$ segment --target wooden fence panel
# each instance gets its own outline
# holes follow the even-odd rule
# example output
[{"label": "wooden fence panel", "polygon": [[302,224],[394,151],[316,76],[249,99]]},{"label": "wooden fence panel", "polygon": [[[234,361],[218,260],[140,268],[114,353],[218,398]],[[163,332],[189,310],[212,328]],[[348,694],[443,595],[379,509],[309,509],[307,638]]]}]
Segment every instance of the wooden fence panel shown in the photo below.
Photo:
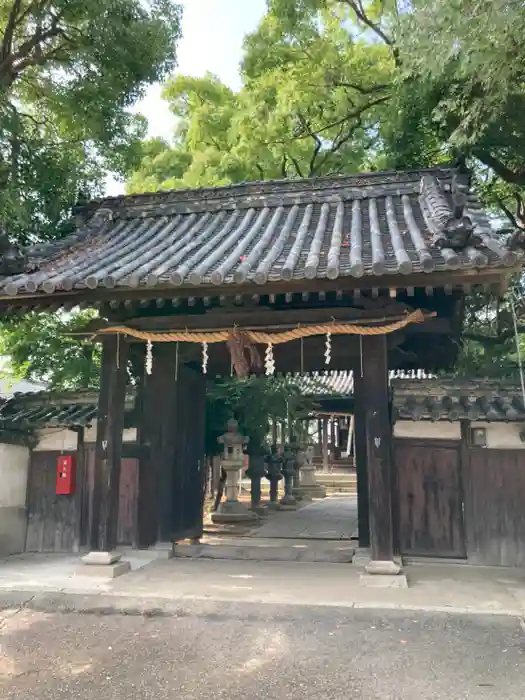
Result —
[{"label": "wooden fence panel", "polygon": [[32,453],[28,487],[28,526],[26,540],[26,551],[33,551],[68,552],[75,551],[76,545],[76,500],[75,495],[56,495],[55,491],[56,483],[56,470],[57,458],[62,454],[76,454],[72,452],[46,451],[36,451]]},{"label": "wooden fence panel", "polygon": [[477,448],[471,447],[467,451],[468,457],[465,472],[465,520],[469,563],[481,565],[525,566],[525,450],[514,450]]},{"label": "wooden fence panel", "polygon": [[[90,514],[90,497],[93,485],[94,445],[86,444],[85,450],[84,470],[78,476],[76,487],[81,493],[57,496],[55,492],[57,458],[62,454],[77,454],[72,452],[46,451],[36,451],[32,453],[29,475],[27,503],[28,517],[28,526],[26,540],[26,551],[41,552],[73,552],[87,545]],[[118,533],[118,543],[124,545],[135,544],[136,532],[136,503],[138,483],[138,460],[134,458],[124,458],[122,462],[120,482]]]},{"label": "wooden fence panel", "polygon": [[459,443],[444,441],[429,440],[397,439],[394,445],[397,495],[398,503],[396,518],[399,529],[399,545],[402,554],[425,555],[459,558],[465,557],[466,553],[462,511],[462,488],[460,470],[460,460]]}]

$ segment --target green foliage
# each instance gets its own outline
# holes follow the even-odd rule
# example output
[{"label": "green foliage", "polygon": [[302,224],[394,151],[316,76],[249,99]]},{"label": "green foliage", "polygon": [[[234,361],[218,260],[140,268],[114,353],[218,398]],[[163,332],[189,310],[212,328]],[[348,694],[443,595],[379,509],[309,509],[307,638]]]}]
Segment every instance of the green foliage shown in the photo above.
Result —
[{"label": "green foliage", "polygon": [[138,142],[146,133],[143,119],[131,115],[128,109],[143,93],[147,85],[163,78],[175,66],[175,47],[179,32],[179,7],[169,0],[0,0],[0,225],[14,238],[22,242],[49,237],[56,238],[68,231],[67,218],[80,190],[88,196],[99,194],[105,171],[110,170],[125,175],[140,153]]},{"label": "green foliage", "polygon": [[47,382],[50,389],[66,390],[98,387],[100,367],[100,353],[99,346],[88,339],[71,336],[97,315],[93,311],[84,311],[71,314],[67,313],[32,313],[15,320],[3,320],[0,330],[0,354],[5,356],[10,360],[6,371],[18,378]]},{"label": "green foliage", "polygon": [[312,407],[311,401],[301,395],[296,387],[283,387],[277,378],[250,377],[246,379],[230,379],[218,380],[209,384],[207,389],[206,444],[207,454],[219,453],[218,437],[225,432],[228,420],[233,417],[238,421],[241,432],[249,437],[252,445],[259,446],[264,443],[269,431],[269,418],[273,417],[280,421],[287,421],[292,426],[297,426],[299,417],[306,414]]},{"label": "green foliage", "polygon": [[135,192],[184,187],[227,184],[246,180],[309,176],[354,171],[371,164],[377,149],[377,135],[381,122],[387,118],[386,104],[389,99],[392,68],[389,50],[379,45],[372,46],[352,37],[342,26],[337,13],[326,13],[321,24],[313,19],[297,24],[292,35],[278,18],[269,13],[256,32],[246,38],[243,66],[244,85],[238,93],[233,92],[212,75],[201,78],[178,76],[168,82],[164,94],[179,122],[172,144],[146,143],[141,166],[128,181],[128,191]]}]

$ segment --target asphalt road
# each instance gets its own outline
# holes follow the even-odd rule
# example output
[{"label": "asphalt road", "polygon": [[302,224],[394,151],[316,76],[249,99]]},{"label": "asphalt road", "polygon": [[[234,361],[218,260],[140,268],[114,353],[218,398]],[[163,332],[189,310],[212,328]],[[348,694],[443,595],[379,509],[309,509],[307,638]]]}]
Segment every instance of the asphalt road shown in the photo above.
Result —
[{"label": "asphalt road", "polygon": [[174,617],[135,617],[122,615],[48,614],[23,610],[9,616],[0,613],[0,697],[4,700],[60,700],[64,699],[87,700],[172,700],[283,700],[288,697],[309,700],[438,700],[524,699],[525,634],[518,620],[507,617],[461,616],[348,609],[203,602],[190,604]]}]

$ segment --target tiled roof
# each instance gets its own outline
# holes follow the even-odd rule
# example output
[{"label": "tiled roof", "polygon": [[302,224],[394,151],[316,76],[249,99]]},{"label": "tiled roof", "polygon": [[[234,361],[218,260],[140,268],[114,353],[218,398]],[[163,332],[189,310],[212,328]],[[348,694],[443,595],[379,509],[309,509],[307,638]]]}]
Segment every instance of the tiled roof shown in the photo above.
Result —
[{"label": "tiled roof", "polygon": [[[325,396],[335,397],[339,396],[344,397],[349,397],[353,396],[354,384],[354,376],[352,371],[329,371],[327,372],[314,372],[306,374],[297,373],[279,376],[277,380],[282,382],[284,386],[294,386],[298,388],[303,395],[316,397]],[[421,381],[432,377],[433,376],[420,369],[421,370],[390,370],[389,375],[389,381],[401,378]]]},{"label": "tiled roof", "polygon": [[192,287],[252,282],[258,285],[280,280],[369,276],[375,278],[385,274],[429,273],[435,271],[508,266],[516,264],[516,254],[501,246],[491,235],[490,223],[463,179],[453,168],[253,183],[218,188],[110,198],[88,208],[95,215],[65,241],[35,246],[27,252],[26,272],[3,279],[3,291],[9,295],[77,289],[158,287]]},{"label": "tiled roof", "polygon": [[[98,396],[96,391],[90,390],[72,392],[51,392],[43,391],[29,394],[20,392],[0,403],[0,427],[15,427],[19,429],[36,429],[48,427],[76,427],[93,425],[96,419]],[[351,397],[353,393],[353,373],[349,371],[331,371],[300,374],[277,375],[274,379],[284,387],[296,386],[304,396],[320,397]],[[421,370],[412,371],[390,371],[390,380],[400,377],[424,379],[431,376]],[[130,411],[134,404],[134,397],[131,392],[126,398],[126,410]]]},{"label": "tiled roof", "polygon": [[420,383],[403,380],[397,380],[392,383],[393,393],[393,406],[395,419],[415,421],[421,420],[446,421],[468,420],[473,421],[525,421],[525,405],[519,384],[486,380],[445,380],[435,379]]},{"label": "tiled roof", "polygon": [[[49,427],[86,427],[91,425],[96,421],[98,399],[97,393],[91,390],[86,391],[57,393],[49,392],[41,392],[29,394],[16,394],[11,398],[0,405],[0,426],[21,429],[39,429]],[[133,404],[133,397],[129,396],[126,402],[127,410],[131,409]]]}]

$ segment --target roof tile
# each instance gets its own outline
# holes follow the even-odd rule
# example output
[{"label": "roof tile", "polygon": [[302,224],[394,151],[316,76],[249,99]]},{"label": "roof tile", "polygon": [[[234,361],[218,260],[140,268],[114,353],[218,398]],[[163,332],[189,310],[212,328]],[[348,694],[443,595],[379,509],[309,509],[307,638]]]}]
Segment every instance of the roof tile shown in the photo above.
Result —
[{"label": "roof tile", "polygon": [[354,277],[417,273],[515,265],[516,255],[491,236],[490,222],[472,193],[465,195],[466,205],[457,219],[453,189],[455,170],[443,169],[248,184],[219,188],[104,199],[89,222],[66,240],[37,246],[28,251],[29,271],[3,279],[3,289],[8,295],[41,292],[49,294],[61,290],[170,285],[177,287],[251,282],[259,285],[278,280]]}]

